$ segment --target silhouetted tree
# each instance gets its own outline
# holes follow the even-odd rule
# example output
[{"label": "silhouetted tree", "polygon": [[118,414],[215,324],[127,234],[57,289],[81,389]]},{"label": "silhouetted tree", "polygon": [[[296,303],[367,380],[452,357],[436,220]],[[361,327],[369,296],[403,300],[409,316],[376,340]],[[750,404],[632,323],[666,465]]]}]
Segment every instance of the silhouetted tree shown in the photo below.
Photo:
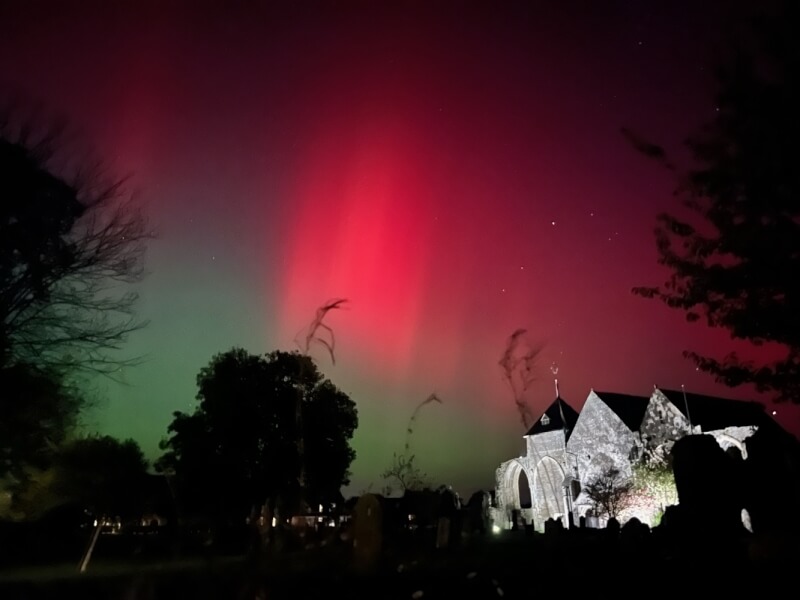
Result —
[{"label": "silhouetted tree", "polygon": [[78,439],[67,444],[58,453],[53,465],[54,477],[51,486],[54,493],[64,501],[69,501],[81,505],[95,515],[130,517],[138,515],[143,509],[142,503],[148,464],[139,445],[132,439],[121,441],[109,436],[98,436]]},{"label": "silhouetted tree", "polygon": [[[633,292],[643,297],[660,299],[671,307],[685,311],[688,321],[704,320],[710,326],[727,330],[734,337],[758,345],[772,341],[785,347],[785,356],[766,365],[745,361],[733,353],[720,357],[703,356],[695,352],[684,352],[700,368],[731,387],[753,382],[759,390],[774,392],[778,400],[800,401],[800,206],[800,180],[798,143],[800,127],[796,109],[800,102],[800,9],[795,2],[787,2],[781,14],[759,20],[750,47],[737,49],[733,62],[719,69],[715,119],[687,141],[695,165],[682,174],[676,194],[682,196],[686,215],[659,214],[656,235],[660,262],[671,270],[670,278],[661,287],[636,287]],[[674,170],[663,149],[626,132],[636,148]]]},{"label": "silhouetted tree", "polygon": [[45,469],[50,463],[54,454],[74,427],[83,399],[73,387],[66,385],[58,372],[42,370],[25,363],[19,363],[0,369],[0,477],[10,477],[15,484],[23,484],[31,469]]},{"label": "silhouetted tree", "polygon": [[611,519],[617,519],[621,511],[626,507],[632,488],[632,482],[622,477],[618,469],[612,467],[605,470],[599,474],[583,488],[584,493],[592,501],[599,516]]},{"label": "silhouetted tree", "polygon": [[34,471],[19,488],[14,498],[13,506],[18,515],[33,520],[47,514],[52,515],[62,508],[75,507],[88,512],[95,521],[94,530],[86,541],[86,547],[79,569],[85,572],[106,519],[127,518],[138,516],[144,509],[144,493],[148,465],[138,444],[132,440],[121,441],[108,436],[99,436],[76,439],[63,445],[55,455],[49,466],[43,470]]},{"label": "silhouetted tree", "polygon": [[173,472],[182,504],[187,511],[224,521],[239,521],[266,502],[296,505],[300,499],[299,474],[301,467],[297,441],[296,399],[302,393],[305,440],[305,493],[310,503],[340,500],[339,488],[348,483],[349,467],[356,454],[349,444],[357,425],[357,411],[353,401],[320,373],[310,357],[294,352],[275,351],[259,357],[237,348],[214,357],[198,376],[198,406],[192,414],[176,412],[169,428],[169,437],[161,445],[165,453],[158,463],[159,470]]},{"label": "silhouetted tree", "polygon": [[64,156],[63,135],[58,127],[40,128],[29,122],[18,123],[7,110],[0,114],[0,369],[16,363],[27,363],[43,369],[67,372],[78,369],[111,374],[127,363],[115,354],[129,333],[144,325],[133,315],[136,294],[126,285],[140,281],[143,275],[144,242],[149,236],[144,220],[132,198],[125,192],[123,180],[110,178],[100,165],[90,162],[70,167],[71,156]]},{"label": "silhouetted tree", "polygon": [[389,482],[387,491],[391,494],[392,488],[392,484],[395,484],[404,492],[409,490],[414,491],[418,491],[430,486],[430,481],[427,475],[421,471],[419,467],[414,463],[415,455],[399,454],[394,453],[391,464],[387,469],[382,472],[381,477]]}]

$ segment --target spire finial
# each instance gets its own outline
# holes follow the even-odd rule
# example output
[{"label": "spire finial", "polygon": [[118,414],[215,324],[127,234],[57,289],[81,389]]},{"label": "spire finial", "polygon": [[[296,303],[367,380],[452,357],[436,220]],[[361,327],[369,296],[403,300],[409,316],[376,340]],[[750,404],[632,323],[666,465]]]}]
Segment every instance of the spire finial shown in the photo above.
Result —
[{"label": "spire finial", "polygon": [[556,398],[560,397],[558,382],[557,375],[559,369],[557,363],[553,362],[550,368],[551,372],[554,376],[554,382],[555,386]]}]

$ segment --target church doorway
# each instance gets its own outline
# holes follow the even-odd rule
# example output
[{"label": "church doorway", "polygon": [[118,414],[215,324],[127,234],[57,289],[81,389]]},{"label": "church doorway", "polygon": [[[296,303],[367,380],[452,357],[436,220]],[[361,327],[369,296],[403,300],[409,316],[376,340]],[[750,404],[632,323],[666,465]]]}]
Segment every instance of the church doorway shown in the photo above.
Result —
[{"label": "church doorway", "polygon": [[517,487],[519,502],[519,508],[524,509],[528,509],[532,507],[531,489],[529,483],[529,481],[524,469],[519,469],[519,473],[517,481]]}]

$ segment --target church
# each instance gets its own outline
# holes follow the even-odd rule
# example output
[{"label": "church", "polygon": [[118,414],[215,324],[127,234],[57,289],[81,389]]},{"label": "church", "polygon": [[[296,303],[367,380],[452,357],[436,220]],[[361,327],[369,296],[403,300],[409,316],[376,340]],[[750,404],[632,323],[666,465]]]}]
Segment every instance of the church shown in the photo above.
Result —
[{"label": "church", "polygon": [[747,440],[761,427],[778,427],[760,403],[732,400],[655,387],[648,397],[591,390],[580,413],[557,394],[556,398],[525,434],[525,455],[503,462],[496,472],[495,496],[492,515],[496,528],[509,529],[516,514],[541,532],[549,519],[560,520],[566,528],[592,512],[593,504],[582,490],[585,485],[612,469],[617,469],[622,480],[632,478],[634,466],[644,454],[666,457],[675,441],[688,434],[710,434],[724,450],[747,458]]}]

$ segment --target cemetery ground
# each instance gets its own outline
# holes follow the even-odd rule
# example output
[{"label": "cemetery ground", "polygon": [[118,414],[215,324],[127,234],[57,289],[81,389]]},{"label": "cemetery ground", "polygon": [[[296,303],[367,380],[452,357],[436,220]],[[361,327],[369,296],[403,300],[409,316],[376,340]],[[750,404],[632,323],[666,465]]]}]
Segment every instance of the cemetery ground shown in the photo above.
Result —
[{"label": "cemetery ground", "polygon": [[242,599],[371,598],[423,600],[437,598],[540,598],[542,593],[556,593],[559,597],[614,598],[663,598],[706,593],[732,598],[781,597],[796,587],[796,561],[785,557],[757,558],[746,544],[721,545],[698,537],[666,548],[651,537],[637,539],[611,538],[602,530],[527,535],[523,532],[510,531],[473,537],[454,547],[436,549],[433,544],[384,544],[374,563],[359,567],[351,544],[344,543],[252,555],[220,556],[209,555],[169,560],[96,558],[85,574],[78,574],[76,562],[53,565],[21,566],[0,570],[0,598],[12,600],[47,598],[123,599],[228,598]]}]

